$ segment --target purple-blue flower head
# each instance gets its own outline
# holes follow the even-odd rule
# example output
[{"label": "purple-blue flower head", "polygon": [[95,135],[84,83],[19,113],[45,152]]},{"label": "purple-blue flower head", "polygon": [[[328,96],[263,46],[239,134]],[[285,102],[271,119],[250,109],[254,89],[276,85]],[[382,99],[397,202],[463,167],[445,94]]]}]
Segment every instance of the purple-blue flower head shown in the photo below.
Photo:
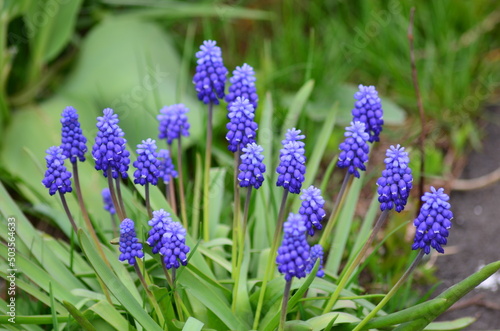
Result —
[{"label": "purple-blue flower head", "polygon": [[314,236],[315,229],[320,230],[322,229],[322,224],[320,223],[326,214],[323,208],[325,201],[321,195],[321,190],[311,185],[309,188],[302,190],[302,194],[300,198],[302,202],[299,212],[304,217],[305,225],[310,236]]},{"label": "purple-blue flower head", "polygon": [[147,140],[143,140],[142,143],[137,145],[137,149],[138,159],[132,164],[136,169],[134,173],[134,183],[137,184],[144,185],[147,183],[154,185],[157,185],[160,169],[159,171],[160,161],[156,152],[157,148],[155,140],[148,138]]},{"label": "purple-blue flower head", "polygon": [[365,131],[365,124],[361,122],[357,121],[355,122],[351,122],[351,126],[347,127],[344,136],[347,138],[340,144],[339,148],[341,151],[339,155],[339,159],[337,165],[341,168],[348,168],[348,172],[358,178],[361,176],[358,170],[366,171],[366,167],[364,163],[368,161],[369,146],[367,143],[369,136]]},{"label": "purple-blue flower head", "polygon": [[87,152],[87,148],[86,144],[87,140],[83,134],[80,125],[79,121],[79,117],[76,110],[72,107],[66,107],[61,115],[62,117],[60,121],[62,125],[62,140],[61,147],[65,156],[73,163],[77,162],[77,158],[81,162],[85,162],[85,156],[83,155]]},{"label": "purple-blue flower head", "polygon": [[164,262],[167,269],[171,269],[173,267],[177,269],[181,264],[185,266],[187,263],[187,253],[189,253],[190,249],[185,243],[186,231],[183,227],[179,222],[171,222],[167,224],[166,223],[165,232],[161,238],[162,246],[159,253],[164,256],[163,257]]},{"label": "purple-blue flower head", "polygon": [[254,122],[254,109],[248,99],[239,97],[229,105],[229,112],[227,116],[230,122],[226,126],[228,132],[226,135],[226,139],[229,143],[228,148],[231,152],[235,152],[239,149],[241,149],[250,143],[255,142],[256,133],[258,126],[256,122]]},{"label": "purple-blue flower head", "polygon": [[148,232],[149,236],[147,240],[148,245],[152,248],[152,252],[155,254],[159,252],[162,246],[161,240],[166,231],[166,227],[168,223],[173,222],[171,217],[169,213],[162,209],[157,211],[153,211],[153,218],[147,222],[151,226],[151,230]]},{"label": "purple-blue flower head", "polygon": [[412,171],[409,165],[410,160],[404,147],[400,147],[399,143],[396,147],[392,146],[387,150],[384,162],[386,165],[386,169],[382,171],[382,176],[377,180],[378,192],[379,196],[378,200],[381,204],[380,207],[381,211],[394,209],[398,212],[402,211],[406,205],[413,182]]},{"label": "purple-blue flower head", "polygon": [[175,105],[167,106],[163,107],[160,111],[160,113],[157,117],[159,124],[159,139],[167,139],[168,145],[172,144],[173,140],[181,138],[181,135],[187,137],[189,136],[189,131],[190,125],[186,113],[190,110],[183,104],[173,104]]},{"label": "purple-blue flower head", "polygon": [[160,162],[158,167],[159,171],[159,173],[158,177],[163,179],[163,180],[167,185],[170,181],[171,177],[176,178],[178,177],[178,174],[173,165],[169,150],[165,149],[160,149],[158,153],[158,158]]},{"label": "purple-blue flower head", "polygon": [[104,188],[101,193],[102,195],[104,205],[104,209],[110,213],[112,215],[116,214],[116,210],[114,206],[109,188]]},{"label": "purple-blue flower head", "polygon": [[71,172],[67,171],[63,161],[67,158],[63,154],[63,150],[57,146],[53,146],[46,150],[47,154],[45,158],[47,168],[44,179],[42,181],[45,187],[49,189],[49,194],[54,195],[58,191],[63,194],[68,192],[72,192],[71,180],[70,179],[72,176]]},{"label": "purple-blue flower head", "polygon": [[133,220],[126,218],[120,223],[120,247],[119,249],[121,253],[119,257],[119,261],[127,261],[131,265],[135,265],[136,261],[135,258],[142,258],[144,255],[142,245],[137,238]]},{"label": "purple-blue flower head", "polygon": [[444,250],[442,246],[446,245],[449,231],[452,225],[451,220],[453,218],[453,214],[450,209],[449,196],[445,193],[443,188],[439,188],[438,190],[431,186],[431,192],[425,192],[424,196],[421,199],[424,203],[421,208],[418,216],[414,221],[414,225],[416,228],[415,238],[412,246],[412,250],[423,249],[426,254],[429,254],[431,247],[444,254]]},{"label": "purple-blue flower head", "polygon": [[306,268],[306,273],[310,273],[314,267],[317,260],[319,259],[320,261],[319,267],[317,272],[316,275],[318,277],[323,277],[325,273],[324,274],[323,265],[323,258],[324,254],[322,245],[317,244],[317,245],[312,246],[310,250],[310,258]]},{"label": "purple-blue flower head", "polygon": [[240,187],[244,187],[253,186],[256,190],[261,186],[264,180],[264,174],[266,170],[266,166],[263,162],[264,157],[262,154],[263,148],[255,143],[251,143],[242,149],[243,154],[240,156],[241,162],[239,166],[239,170],[238,179]]},{"label": "purple-blue flower head", "polygon": [[368,134],[369,132],[369,142],[379,141],[379,136],[383,128],[384,121],[383,118],[383,110],[381,105],[381,101],[374,86],[367,86],[359,85],[359,91],[354,94],[354,98],[358,101],[355,102],[355,107],[352,111],[353,121],[359,121],[365,123],[366,127],[365,129]]},{"label": "purple-blue flower head", "polygon": [[286,133],[286,139],[282,141],[283,147],[280,152],[280,162],[276,170],[278,177],[276,185],[287,189],[292,193],[299,194],[303,183],[305,179],[306,166],[305,165],[306,160],[305,153],[305,144],[299,139],[304,139],[305,135],[300,135],[300,130],[291,129]]},{"label": "purple-blue flower head", "polygon": [[119,174],[123,179],[128,177],[127,173],[130,162],[129,158],[130,154],[128,150],[126,150],[126,139],[123,138],[124,134],[122,130],[118,125],[119,122],[118,115],[113,113],[113,109],[107,108],[103,110],[103,116],[97,118],[97,125],[98,131],[92,151],[93,158],[95,159],[95,166],[96,170],[103,170],[103,174],[106,178],[108,169],[111,169],[113,178],[118,178]]},{"label": "purple-blue flower head", "polygon": [[200,50],[196,53],[197,61],[196,73],[193,78],[193,83],[195,87],[197,94],[199,100],[206,104],[211,103],[217,105],[219,104],[219,99],[224,98],[224,94],[226,78],[228,71],[224,66],[220,48],[216,45],[216,41],[208,40],[201,45]]},{"label": "purple-blue flower head", "polygon": [[228,94],[225,97],[226,102],[229,104],[234,101],[239,97],[245,98],[249,100],[255,110],[257,109],[258,103],[258,96],[256,92],[255,81],[256,81],[254,69],[249,65],[245,63],[240,68],[239,66],[233,71],[233,75],[230,79],[230,85]]},{"label": "purple-blue flower head", "polygon": [[284,235],[282,243],[278,250],[276,260],[279,272],[285,275],[285,280],[290,281],[293,277],[302,278],[306,276],[306,269],[309,259],[310,246],[309,245],[306,238],[306,227],[302,215],[291,213],[283,226],[284,228]]}]

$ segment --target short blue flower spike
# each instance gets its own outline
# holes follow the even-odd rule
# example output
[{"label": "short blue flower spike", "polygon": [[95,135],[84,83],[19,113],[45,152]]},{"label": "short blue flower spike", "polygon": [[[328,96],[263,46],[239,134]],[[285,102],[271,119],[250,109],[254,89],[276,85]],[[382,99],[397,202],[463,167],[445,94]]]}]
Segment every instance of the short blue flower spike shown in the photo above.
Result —
[{"label": "short blue flower spike", "polygon": [[66,107],[61,115],[62,117],[60,121],[62,125],[62,140],[61,147],[65,156],[73,163],[77,162],[77,158],[81,162],[85,162],[85,156],[83,155],[87,152],[87,148],[86,144],[87,140],[83,134],[80,126],[79,117],[76,110],[72,107]]},{"label": "short blue flower spike", "polygon": [[183,227],[179,222],[171,222],[166,224],[165,231],[163,235],[161,240],[162,246],[160,250],[160,254],[164,256],[163,257],[164,262],[167,269],[175,268],[179,268],[181,264],[185,266],[187,263],[187,253],[189,253],[190,249],[185,243],[186,231]]},{"label": "short blue flower spike", "polygon": [[173,221],[170,214],[164,210],[160,209],[161,210],[153,211],[153,218],[148,221],[148,225],[152,227],[148,234],[150,235],[147,240],[148,246],[152,247],[152,251],[154,254],[159,253],[162,246],[161,239],[165,233],[167,224]]},{"label": "short blue flower spike", "polygon": [[382,171],[382,176],[377,180],[378,192],[379,196],[378,201],[381,203],[380,208],[382,211],[386,210],[390,210],[394,208],[397,212],[401,212],[404,208],[407,202],[412,185],[413,180],[411,167],[410,169],[409,164],[410,160],[404,147],[400,147],[399,143],[396,147],[392,146],[387,150],[384,162],[386,165],[386,169]]},{"label": "short blue flower spike", "polygon": [[310,248],[306,238],[306,227],[302,215],[291,213],[290,214],[287,220],[284,224],[284,235],[282,243],[278,250],[276,260],[279,272],[285,275],[285,280],[290,281],[293,277],[302,278],[306,276],[306,269],[309,259]]},{"label": "short blue flower spike", "polygon": [[133,220],[126,218],[120,223],[120,247],[119,249],[121,253],[119,257],[119,261],[127,261],[131,265],[135,265],[136,262],[135,257],[140,258],[144,257],[143,249],[142,244],[138,242]]},{"label": "short blue flower spike", "polygon": [[369,138],[369,134],[365,132],[365,124],[361,122],[357,121],[355,122],[351,122],[351,126],[347,127],[344,136],[347,138],[340,144],[339,148],[341,151],[337,165],[341,168],[348,168],[348,172],[358,178],[361,176],[358,170],[366,171],[366,167],[365,164],[368,160],[369,146],[367,142]]},{"label": "short blue flower spike", "polygon": [[45,187],[49,189],[49,194],[52,195],[59,191],[60,193],[64,194],[68,192],[72,192],[71,180],[72,174],[66,168],[63,161],[67,158],[63,154],[63,150],[57,146],[53,146],[46,150],[47,154],[45,158],[47,168],[44,179],[42,181]]},{"label": "short blue flower spike", "polygon": [[136,169],[134,173],[134,183],[137,184],[144,185],[148,183],[152,185],[157,185],[159,174],[160,161],[156,152],[157,148],[155,140],[148,138],[147,140],[143,140],[142,143],[137,145],[137,149],[138,159],[132,164]]},{"label": "short blue flower spike", "polygon": [[95,170],[103,170],[103,174],[106,178],[108,169],[111,169],[113,179],[114,178],[118,178],[119,174],[123,178],[127,178],[128,176],[127,172],[129,168],[130,160],[129,158],[130,154],[128,150],[126,150],[126,139],[123,138],[124,133],[118,125],[119,122],[118,115],[113,113],[113,109],[107,108],[103,110],[103,116],[97,118],[97,125],[98,131],[92,151],[92,155],[95,161]]},{"label": "short blue flower spike", "polygon": [[230,85],[228,94],[226,94],[225,99],[228,104],[236,100],[237,97],[245,98],[249,100],[255,110],[257,109],[258,103],[258,96],[256,91],[255,82],[256,81],[254,69],[249,65],[245,63],[240,68],[239,66],[233,71],[233,75],[230,79]]},{"label": "short blue flower spike", "polygon": [[414,221],[414,225],[416,228],[414,243],[412,246],[412,250],[423,249],[425,254],[429,254],[431,247],[440,253],[444,253],[443,246],[447,244],[447,238],[449,234],[448,230],[452,227],[451,219],[453,218],[453,214],[450,209],[451,205],[447,201],[449,200],[449,196],[445,193],[443,188],[439,188],[438,190],[431,186],[431,192],[425,192],[424,196],[421,199],[424,203],[421,208],[418,216]]},{"label": "short blue flower spike", "polygon": [[164,183],[168,184],[170,181],[171,177],[176,178],[178,177],[178,172],[176,171],[171,159],[169,150],[165,149],[160,149],[158,153],[158,158],[160,162],[158,167],[159,171],[159,173],[158,177],[163,179]]},{"label": "short blue flower spike", "polygon": [[290,129],[287,133],[284,140],[282,142],[283,147],[280,152],[280,162],[276,170],[278,177],[276,185],[287,189],[292,193],[299,194],[303,183],[305,179],[306,166],[305,165],[306,160],[305,153],[305,145],[301,140],[305,138],[305,136],[300,134],[300,130]]},{"label": "short blue flower spike", "polygon": [[300,198],[302,202],[299,212],[304,218],[306,227],[309,235],[314,236],[315,229],[320,230],[322,229],[322,225],[320,222],[322,221],[326,214],[323,208],[325,201],[321,195],[321,190],[311,185],[309,188],[302,190],[302,194]]},{"label": "short blue flower spike", "polygon": [[199,100],[206,104],[211,103],[215,105],[219,105],[219,99],[224,98],[225,94],[224,95],[226,77],[228,72],[223,63],[223,60],[221,54],[221,49],[217,46],[215,41],[207,40],[201,45],[200,50],[196,53],[197,63],[196,72],[193,78],[193,83],[195,87],[197,94]]},{"label": "short blue flower spike", "polygon": [[312,270],[314,268],[315,264],[318,259],[320,260],[320,264],[318,270],[316,274],[317,277],[323,277],[325,274],[323,268],[323,258],[324,254],[322,245],[317,244],[317,245],[312,246],[310,250],[310,257],[309,262],[307,265],[306,272],[309,274]]},{"label": "short blue flower spike", "polygon": [[354,94],[354,98],[358,101],[355,102],[355,107],[352,111],[353,121],[359,121],[365,123],[366,127],[365,129],[369,136],[368,142],[372,142],[379,141],[379,136],[383,128],[384,121],[383,118],[383,110],[381,104],[381,100],[378,96],[378,93],[374,86],[368,86],[358,85],[359,91]]},{"label": "short blue flower spike", "polygon": [[256,122],[254,122],[254,110],[248,99],[239,97],[228,106],[230,110],[227,116],[229,121],[226,126],[228,132],[226,135],[226,139],[229,144],[227,149],[234,153],[239,149],[240,150],[248,144],[255,142],[256,133],[258,126]]},{"label": "short blue flower spike", "polygon": [[167,106],[163,107],[160,111],[160,113],[157,117],[159,124],[159,139],[167,139],[168,145],[172,144],[173,140],[181,138],[181,135],[187,137],[189,136],[189,131],[190,125],[186,114],[190,110],[183,104],[173,104],[175,105]]},{"label": "short blue flower spike", "polygon": [[110,213],[112,215],[116,214],[116,210],[114,206],[109,188],[104,188],[101,193],[102,195],[104,205],[104,209]]},{"label": "short blue flower spike", "polygon": [[243,154],[240,156],[241,162],[239,166],[239,170],[238,179],[240,187],[244,187],[253,186],[256,190],[261,186],[264,180],[264,174],[266,170],[266,166],[263,162],[264,157],[262,154],[263,148],[255,143],[251,143],[242,149]]}]

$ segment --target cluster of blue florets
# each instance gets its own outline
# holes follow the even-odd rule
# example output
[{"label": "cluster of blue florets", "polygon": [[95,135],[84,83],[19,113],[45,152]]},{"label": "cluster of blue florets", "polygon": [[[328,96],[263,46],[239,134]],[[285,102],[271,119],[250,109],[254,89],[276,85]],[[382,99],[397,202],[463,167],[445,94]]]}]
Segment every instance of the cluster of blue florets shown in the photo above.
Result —
[{"label": "cluster of blue florets", "polygon": [[317,277],[323,277],[325,274],[323,268],[323,259],[324,255],[323,248],[321,245],[317,244],[317,245],[312,246],[310,250],[310,256],[309,261],[306,268],[306,273],[310,273],[314,267],[318,259],[319,259],[319,266],[318,270],[316,274]]},{"label": "cluster of blue florets", "polygon": [[227,116],[229,121],[226,126],[227,130],[226,139],[229,143],[228,148],[231,152],[236,152],[239,148],[240,150],[248,144],[255,141],[256,133],[258,126],[254,119],[255,116],[253,107],[247,98],[237,97],[236,100],[229,105],[229,111]]},{"label": "cluster of blue florets", "polygon": [[60,121],[62,125],[62,131],[61,138],[62,136],[61,147],[64,155],[69,158],[72,163],[76,163],[77,159],[81,162],[85,162],[85,156],[83,155],[87,152],[87,148],[86,144],[87,140],[85,136],[83,135],[78,118],[79,118],[76,110],[72,107],[66,107],[62,114],[62,117]]},{"label": "cluster of blue florets", "polygon": [[264,157],[262,154],[263,148],[255,143],[251,143],[242,149],[243,154],[240,156],[241,162],[239,166],[239,170],[238,179],[240,187],[244,187],[253,186],[256,190],[261,186],[264,180],[264,174],[266,170],[266,166],[263,162]]},{"label": "cluster of blue florets", "polygon": [[347,127],[344,136],[346,137],[345,141],[340,144],[339,148],[341,151],[337,165],[341,168],[348,168],[348,172],[358,178],[361,176],[358,170],[366,171],[366,167],[365,164],[368,160],[369,147],[367,143],[369,138],[369,134],[365,132],[365,124],[361,122],[357,121],[355,122],[351,122],[351,126]]},{"label": "cluster of blue florets", "polygon": [[157,148],[155,141],[149,138],[147,140],[143,140],[142,143],[137,145],[137,150],[138,158],[133,164],[136,169],[134,173],[134,184],[146,185],[146,183],[156,185],[158,181],[160,161],[156,152]]},{"label": "cluster of blue florets", "polygon": [[153,212],[153,218],[147,222],[150,227],[151,225],[151,229],[149,232],[149,236],[147,240],[148,245],[152,248],[152,252],[156,254],[159,252],[162,245],[161,241],[162,237],[165,233],[166,225],[171,222],[173,222],[170,213],[169,213],[162,209]]},{"label": "cluster of blue florets", "polygon": [[321,190],[311,185],[309,188],[302,190],[302,194],[300,198],[302,202],[299,212],[303,216],[305,221],[305,225],[309,235],[314,236],[315,229],[320,230],[322,229],[322,224],[320,223],[326,214],[323,208],[325,201],[321,195]]},{"label": "cluster of blue florets", "polygon": [[160,110],[160,113],[157,117],[159,124],[159,139],[166,139],[168,144],[172,144],[173,140],[179,139],[183,136],[188,137],[190,125],[188,121],[187,112],[190,110],[183,104],[175,104],[170,106],[166,106]]},{"label": "cluster of blue florets", "polygon": [[219,99],[224,98],[224,94],[226,77],[228,72],[223,63],[223,60],[221,54],[221,49],[217,46],[215,41],[210,40],[204,41],[200,49],[196,54],[197,62],[196,72],[193,78],[193,83],[195,87],[197,94],[199,100],[206,104],[211,103],[217,105],[219,104]]},{"label": "cluster of blue florets", "polygon": [[354,94],[354,98],[358,101],[355,102],[355,107],[352,111],[353,121],[358,121],[366,124],[365,130],[369,135],[369,142],[379,142],[379,136],[382,130],[384,122],[383,117],[383,111],[380,98],[378,97],[378,93],[374,86],[367,86],[359,85],[359,91]]},{"label": "cluster of blue florets", "polygon": [[126,218],[120,223],[120,250],[121,254],[119,257],[119,261],[127,261],[130,265],[134,265],[136,262],[135,258],[142,258],[144,255],[142,245],[137,238],[133,220]]},{"label": "cluster of blue florets", "polygon": [[103,200],[104,205],[104,209],[110,213],[112,215],[116,214],[116,210],[114,206],[109,188],[104,188],[101,193]]},{"label": "cluster of blue florets", "polygon": [[233,71],[233,75],[229,80],[231,84],[229,88],[228,94],[226,94],[225,99],[228,104],[230,104],[238,98],[236,97],[241,97],[249,100],[255,110],[257,109],[258,103],[258,97],[255,84],[256,79],[254,69],[249,65],[245,63],[240,68],[239,66]]},{"label": "cluster of blue florets", "polygon": [[300,130],[291,129],[287,133],[284,140],[282,142],[283,147],[280,152],[280,162],[276,170],[278,177],[276,185],[287,189],[292,193],[299,194],[303,183],[305,179],[306,166],[305,165],[306,160],[305,153],[305,143],[300,141],[306,137],[300,134]]},{"label": "cluster of blue florets", "polygon": [[186,235],[186,231],[183,227],[179,222],[168,222],[165,227],[165,231],[162,237],[161,242],[160,254],[163,255],[163,260],[167,269],[178,268],[182,265],[186,266],[187,262],[187,255],[190,251],[190,247],[185,244]]},{"label": "cluster of blue florets", "polygon": [[63,150],[57,146],[51,146],[46,152],[47,154],[45,158],[47,167],[44,178],[42,181],[45,187],[49,189],[49,194],[52,195],[59,191],[60,193],[64,194],[68,192],[72,192],[71,179],[72,175],[71,172],[67,171],[63,161],[67,158],[63,154]]},{"label": "cluster of blue florets", "polygon": [[168,184],[169,183],[171,178],[177,178],[178,174],[173,164],[171,159],[169,150],[164,149],[160,149],[158,153],[159,164],[158,168],[159,172],[158,177],[163,179],[164,182]]}]

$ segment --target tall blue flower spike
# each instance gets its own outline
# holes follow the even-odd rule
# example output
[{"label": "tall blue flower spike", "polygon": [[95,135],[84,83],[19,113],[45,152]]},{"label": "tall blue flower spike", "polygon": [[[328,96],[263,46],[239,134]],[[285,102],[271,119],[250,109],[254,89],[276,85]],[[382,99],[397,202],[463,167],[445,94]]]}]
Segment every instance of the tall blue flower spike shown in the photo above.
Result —
[{"label": "tall blue flower spike", "polygon": [[223,60],[221,54],[221,49],[217,46],[215,41],[207,40],[201,45],[200,50],[196,53],[197,61],[196,73],[193,78],[193,83],[195,87],[197,94],[199,100],[206,104],[211,103],[215,105],[219,105],[219,99],[224,98],[225,94],[224,95],[226,77],[228,72],[223,63]]},{"label": "tall blue flower spike", "polygon": [[175,268],[179,268],[181,264],[185,266],[187,263],[187,253],[189,253],[190,249],[185,243],[186,231],[183,227],[179,222],[168,222],[165,227],[165,232],[163,235],[161,240],[162,246],[160,250],[160,254],[164,256],[163,257],[164,262],[167,269]]},{"label": "tall blue flower spike", "polygon": [[162,246],[161,239],[165,233],[167,224],[173,221],[170,214],[164,210],[160,209],[161,210],[153,211],[153,218],[148,221],[148,225],[152,227],[148,234],[150,235],[147,240],[148,246],[152,247],[152,251],[154,254],[159,253]]},{"label": "tall blue flower spike", "polygon": [[260,188],[264,180],[264,174],[266,170],[266,166],[263,162],[264,157],[262,154],[263,148],[255,143],[251,143],[242,149],[243,154],[240,156],[241,162],[239,166],[239,170],[238,179],[240,187],[245,187],[252,186],[256,189]]},{"label": "tall blue flower spike", "polygon": [[339,159],[337,165],[341,168],[348,168],[348,172],[358,178],[361,176],[358,170],[366,171],[366,167],[364,163],[368,161],[369,146],[367,142],[369,138],[369,134],[365,132],[365,124],[361,122],[357,121],[355,122],[351,122],[351,126],[347,127],[344,136],[347,138],[340,144],[339,148],[341,151],[339,155]]},{"label": "tall blue flower spike", "polygon": [[306,160],[305,153],[305,144],[301,140],[305,138],[305,136],[300,134],[300,130],[290,129],[287,133],[284,140],[282,142],[283,147],[280,152],[280,162],[276,170],[278,177],[276,185],[287,189],[292,193],[299,194],[303,183],[305,179],[306,166],[305,165]]},{"label": "tall blue flower spike", "polygon": [[159,124],[159,139],[167,139],[168,145],[172,144],[173,140],[178,139],[182,136],[188,137],[190,125],[186,114],[190,110],[183,104],[173,104],[175,105],[167,106],[163,107],[160,111],[160,113],[157,117]]},{"label": "tall blue flower spike", "polygon": [[320,230],[322,229],[322,224],[320,223],[326,214],[323,208],[325,201],[321,195],[321,190],[311,185],[309,188],[302,190],[302,194],[300,198],[302,202],[299,212],[304,217],[305,225],[310,236],[314,236],[315,229]]},{"label": "tall blue flower spike", "polygon": [[71,180],[72,174],[66,168],[63,161],[67,158],[63,154],[63,150],[57,146],[53,146],[46,150],[47,155],[45,157],[47,169],[42,183],[45,187],[49,189],[49,194],[52,195],[59,191],[60,193],[64,194],[68,192],[72,192]]},{"label": "tall blue flower spike", "polygon": [[77,162],[77,158],[81,162],[85,162],[85,156],[83,155],[87,152],[87,148],[86,144],[87,140],[83,134],[80,125],[79,121],[79,117],[76,110],[72,107],[66,107],[61,115],[62,117],[60,121],[62,125],[62,140],[61,147],[65,156],[73,163]]},{"label": "tall blue flower spike", "polygon": [[317,244],[317,245],[312,246],[310,250],[310,257],[309,262],[307,265],[306,272],[309,274],[312,270],[314,268],[315,264],[318,259],[320,260],[320,264],[318,270],[316,274],[317,277],[323,277],[325,274],[323,268],[323,258],[324,254],[322,245]]},{"label": "tall blue flower spike", "polygon": [[366,127],[365,129],[369,136],[369,142],[379,141],[379,136],[383,128],[384,121],[383,118],[383,110],[381,104],[381,100],[378,96],[378,93],[374,86],[368,86],[358,85],[359,91],[354,94],[354,98],[356,99],[355,106],[352,110],[353,122],[358,121],[365,123]]},{"label": "tall blue flower spike", "polygon": [[310,248],[306,238],[306,227],[302,215],[291,213],[290,214],[287,220],[284,224],[284,235],[282,243],[278,250],[276,260],[279,272],[285,275],[285,280],[290,281],[293,277],[302,278],[306,276],[306,269],[309,259]]},{"label": "tall blue flower spike", "polygon": [[240,68],[239,66],[233,71],[233,75],[230,79],[230,83],[229,90],[228,94],[226,94],[225,99],[228,104],[236,100],[237,97],[245,98],[249,100],[255,110],[257,109],[258,103],[258,96],[256,91],[255,82],[256,81],[254,69],[249,65],[245,63]]},{"label": "tall blue flower spike", "polygon": [[119,249],[121,253],[119,257],[119,261],[127,261],[131,265],[135,265],[136,262],[135,257],[140,258],[144,257],[142,245],[137,238],[133,220],[126,218],[120,223],[120,247]]},{"label": "tall blue flower spike", "polygon": [[258,126],[256,122],[254,122],[254,110],[248,99],[238,97],[235,101],[230,104],[229,108],[230,110],[227,116],[230,122],[226,126],[228,132],[226,135],[226,139],[229,143],[228,148],[233,153],[251,143],[255,142],[256,132]]},{"label": "tall blue flower spike", "polygon": [[410,160],[404,147],[400,147],[399,143],[396,147],[392,146],[387,150],[384,162],[386,165],[386,169],[382,171],[382,175],[377,181],[378,189],[377,189],[379,196],[378,200],[381,204],[380,207],[381,211],[394,209],[398,212],[401,212],[404,208],[407,202],[412,185],[413,180],[411,167],[410,169],[409,164]]},{"label": "tall blue flower spike", "polygon": [[177,171],[176,171],[171,158],[169,150],[165,149],[160,149],[158,153],[158,158],[160,162],[158,167],[159,173],[158,178],[162,178],[165,183],[169,183],[170,181],[171,175],[174,179],[178,177],[178,175]]},{"label": "tall blue flower spike", "polygon": [[109,188],[104,188],[101,193],[103,200],[104,205],[104,209],[110,213],[112,215],[116,214],[116,210],[114,206]]},{"label": "tall blue flower spike", "polygon": [[132,164],[136,169],[134,173],[134,183],[137,184],[144,185],[147,183],[154,185],[157,185],[159,174],[160,161],[156,152],[157,148],[155,140],[148,138],[147,140],[143,140],[142,143],[137,145],[137,149],[138,159]]},{"label": "tall blue flower spike", "polygon": [[452,227],[451,219],[453,218],[453,214],[450,209],[451,205],[447,201],[449,200],[449,196],[445,193],[443,188],[439,188],[438,190],[431,186],[431,192],[425,192],[421,199],[424,203],[421,208],[418,216],[414,221],[414,226],[417,227],[412,250],[423,249],[425,254],[429,254],[431,247],[440,253],[444,253],[443,246],[447,244],[447,238],[449,234],[448,230]]},{"label": "tall blue flower spike", "polygon": [[128,150],[126,150],[126,139],[123,138],[124,133],[118,125],[119,122],[118,115],[113,113],[113,109],[107,108],[103,110],[103,116],[97,118],[97,125],[98,131],[92,151],[92,155],[95,160],[95,170],[103,170],[103,175],[107,178],[107,171],[109,167],[111,169],[113,178],[118,178],[119,174],[123,179],[128,177],[127,173],[130,162],[129,158],[130,154]]}]

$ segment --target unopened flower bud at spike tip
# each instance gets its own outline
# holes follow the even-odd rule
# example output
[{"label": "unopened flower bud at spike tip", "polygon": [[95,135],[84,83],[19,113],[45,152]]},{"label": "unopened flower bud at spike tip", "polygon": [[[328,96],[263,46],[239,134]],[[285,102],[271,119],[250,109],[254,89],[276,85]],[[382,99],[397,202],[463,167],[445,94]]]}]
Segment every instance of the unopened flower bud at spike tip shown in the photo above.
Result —
[{"label": "unopened flower bud at spike tip", "polygon": [[344,133],[345,139],[340,145],[339,148],[341,151],[339,155],[339,159],[337,165],[341,168],[348,168],[348,172],[358,178],[360,177],[359,170],[366,171],[366,167],[365,164],[368,160],[369,146],[367,142],[370,136],[365,131],[365,124],[361,122],[357,121],[351,123],[350,127],[346,127],[346,132]]},{"label": "unopened flower bud at spike tip", "polygon": [[168,222],[165,227],[165,231],[161,239],[161,244],[160,253],[163,257],[164,262],[167,269],[176,268],[176,269],[183,265],[183,266],[187,265],[187,255],[190,251],[190,247],[185,244],[186,235],[186,231],[183,227],[179,222]]},{"label": "unopened flower bud at spike tip", "polygon": [[156,152],[157,148],[155,140],[148,138],[147,140],[143,140],[142,143],[137,145],[137,149],[138,159],[132,164],[136,169],[134,173],[134,183],[137,184],[144,185],[148,183],[152,185],[157,185],[160,169],[159,171],[160,163],[157,157],[158,156]]},{"label": "unopened flower bud at spike tip", "polygon": [[425,254],[429,254],[431,247],[440,253],[444,253],[443,246],[447,244],[447,238],[449,234],[448,230],[452,227],[451,219],[453,218],[453,214],[450,209],[449,196],[445,193],[443,188],[436,189],[431,186],[431,192],[425,192],[424,196],[421,199],[424,203],[421,208],[418,216],[414,221],[414,225],[416,228],[414,243],[412,246],[412,250],[423,249]]},{"label": "unopened flower bud at spike tip", "polygon": [[216,42],[211,40],[206,40],[200,47],[200,51],[196,52],[197,62],[196,72],[193,78],[193,83],[195,87],[197,94],[199,100],[206,104],[211,103],[217,105],[219,104],[219,99],[224,98],[225,94],[224,94],[226,78],[228,72],[223,63],[222,54],[220,47],[216,46]]},{"label": "unopened flower bud at spike tip", "polygon": [[287,133],[284,140],[282,142],[283,147],[280,152],[280,162],[276,170],[278,177],[276,185],[288,189],[290,193],[299,194],[303,183],[305,179],[306,168],[305,164],[306,160],[305,153],[305,143],[300,141],[306,137],[300,134],[300,130],[290,129]]},{"label": "unopened flower bud at spike tip", "polygon": [[314,236],[315,229],[320,230],[322,229],[322,225],[320,222],[322,221],[326,214],[323,208],[325,201],[321,195],[321,190],[311,185],[309,188],[302,190],[302,195],[299,197],[302,201],[301,206],[299,212],[304,218],[306,227],[309,235]]},{"label": "unopened flower bud at spike tip", "polygon": [[53,195],[57,192],[64,194],[68,192],[72,192],[71,178],[72,176],[71,172],[67,171],[63,161],[67,158],[63,154],[63,150],[57,146],[53,146],[46,150],[47,155],[45,157],[47,169],[45,173],[44,179],[42,181],[45,187],[49,189],[49,194]]},{"label": "unopened flower bud at spike tip", "polygon": [[256,189],[260,188],[264,180],[264,174],[266,170],[266,166],[263,162],[264,157],[262,154],[263,148],[255,143],[247,144],[242,150],[243,154],[240,156],[241,162],[239,166],[239,173],[237,178],[239,182],[240,187],[245,187],[252,186]]},{"label": "unopened flower bud at spike tip", "polygon": [[181,138],[181,135],[187,137],[189,136],[190,123],[189,125],[187,114],[190,110],[183,104],[173,104],[175,105],[167,106],[163,107],[160,111],[160,113],[157,117],[159,124],[159,139],[167,139],[168,145],[172,144],[173,140]]},{"label": "unopened flower bud at spike tip", "polygon": [[119,261],[127,261],[131,265],[135,265],[136,262],[135,257],[140,258],[144,257],[143,249],[141,243],[139,243],[136,234],[134,223],[131,219],[125,218],[120,225],[120,247],[119,249],[121,253],[119,257]]},{"label": "unopened flower bud at spike tip", "polygon": [[404,208],[407,202],[413,182],[412,171],[409,165],[410,160],[404,147],[400,147],[399,143],[396,147],[392,146],[387,150],[384,162],[386,166],[385,170],[382,171],[382,175],[377,181],[377,191],[379,195],[378,201],[381,203],[380,208],[382,211],[386,210],[390,210],[394,208],[397,212],[401,212]]},{"label": "unopened flower bud at spike tip", "polygon": [[355,107],[352,111],[353,121],[359,121],[365,123],[365,129],[369,136],[368,142],[372,142],[379,141],[379,136],[383,128],[384,121],[383,118],[383,110],[381,104],[381,100],[378,96],[378,93],[374,86],[368,86],[358,85],[359,91],[354,94],[354,98],[358,101],[355,102]]},{"label": "unopened flower bud at spike tip", "polygon": [[84,154],[87,152],[87,148],[86,144],[87,140],[83,134],[80,125],[78,113],[73,107],[66,107],[62,113],[62,117],[60,121],[62,125],[62,134],[61,147],[65,156],[73,163],[77,162],[77,158],[81,162],[85,162],[85,158]]}]

